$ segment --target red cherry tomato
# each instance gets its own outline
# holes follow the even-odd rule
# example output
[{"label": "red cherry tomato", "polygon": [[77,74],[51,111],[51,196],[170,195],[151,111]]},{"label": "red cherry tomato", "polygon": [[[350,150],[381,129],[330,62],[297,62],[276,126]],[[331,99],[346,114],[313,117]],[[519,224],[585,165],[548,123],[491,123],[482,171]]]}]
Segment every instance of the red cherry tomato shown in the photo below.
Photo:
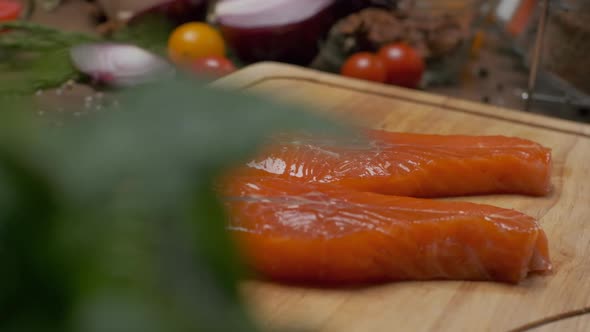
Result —
[{"label": "red cherry tomato", "polygon": [[410,88],[417,88],[422,78],[425,68],[425,64],[422,58],[415,49],[408,45],[403,43],[396,43],[387,45],[380,49],[377,56],[382,59],[387,69],[387,83]]},{"label": "red cherry tomato", "polygon": [[195,60],[191,63],[191,67],[192,71],[198,75],[203,76],[210,78],[218,78],[226,75],[231,73],[236,70],[235,66],[231,61],[224,57],[218,56],[209,56],[207,57],[202,57]]},{"label": "red cherry tomato", "polygon": [[359,79],[383,83],[386,81],[387,75],[385,64],[380,58],[373,54],[366,52],[360,52],[349,57],[342,67],[341,72],[342,75]]},{"label": "red cherry tomato", "polygon": [[4,0],[0,0],[0,22],[10,21],[19,19],[23,9],[21,3],[16,1]]}]

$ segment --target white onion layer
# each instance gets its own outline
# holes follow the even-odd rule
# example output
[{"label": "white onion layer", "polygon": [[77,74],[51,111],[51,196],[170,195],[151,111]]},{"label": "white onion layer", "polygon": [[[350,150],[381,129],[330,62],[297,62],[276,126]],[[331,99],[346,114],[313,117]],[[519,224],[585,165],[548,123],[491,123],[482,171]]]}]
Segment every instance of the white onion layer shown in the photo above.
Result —
[{"label": "white onion layer", "polygon": [[71,58],[75,67],[82,72],[103,83],[118,86],[130,86],[155,80],[163,76],[173,74],[174,68],[167,61],[160,57],[134,45],[111,43],[92,43],[75,46],[70,51]]},{"label": "white onion layer", "polygon": [[301,22],[315,15],[334,3],[334,0],[222,0],[216,5],[215,12],[215,16],[220,24],[234,27],[249,28],[286,25]]}]

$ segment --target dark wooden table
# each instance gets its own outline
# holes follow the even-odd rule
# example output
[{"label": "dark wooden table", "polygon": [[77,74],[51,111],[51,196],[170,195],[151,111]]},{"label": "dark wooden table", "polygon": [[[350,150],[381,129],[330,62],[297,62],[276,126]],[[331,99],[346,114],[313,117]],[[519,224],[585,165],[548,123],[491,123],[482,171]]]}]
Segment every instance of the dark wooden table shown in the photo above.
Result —
[{"label": "dark wooden table", "polygon": [[[528,72],[517,55],[510,51],[509,41],[494,32],[488,32],[484,46],[478,58],[474,58],[466,65],[464,73],[459,81],[451,85],[428,87],[426,91],[510,108],[524,111],[524,103],[521,95],[525,90],[528,76]],[[34,14],[32,20],[44,24],[72,31],[96,33],[96,25],[91,16],[93,8],[88,2],[81,0],[68,0],[51,13],[38,9]],[[578,121],[590,122],[590,117],[585,110],[556,103],[535,103],[530,111],[536,113]]]}]

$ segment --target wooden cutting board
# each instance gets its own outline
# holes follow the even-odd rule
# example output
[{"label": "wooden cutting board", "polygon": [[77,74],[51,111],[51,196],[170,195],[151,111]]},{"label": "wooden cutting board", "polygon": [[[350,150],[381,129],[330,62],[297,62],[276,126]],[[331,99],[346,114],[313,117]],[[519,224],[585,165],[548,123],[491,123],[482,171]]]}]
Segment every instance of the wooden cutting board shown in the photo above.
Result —
[{"label": "wooden cutting board", "polygon": [[260,93],[280,99],[312,106],[317,110],[373,128],[421,133],[486,135],[497,134],[522,137],[536,141],[552,149],[554,161],[553,181],[554,189],[550,196],[541,198],[502,195],[465,198],[466,200],[517,209],[538,218],[548,235],[555,272],[548,276],[533,276],[517,286],[494,283],[441,281],[425,282],[399,282],[352,289],[334,289],[308,288],[256,281],[244,281],[243,290],[252,311],[264,327],[286,330],[339,332],[374,331],[590,331],[590,126],[414,91],[343,78],[287,65],[264,63],[249,67],[219,81],[220,85]]}]

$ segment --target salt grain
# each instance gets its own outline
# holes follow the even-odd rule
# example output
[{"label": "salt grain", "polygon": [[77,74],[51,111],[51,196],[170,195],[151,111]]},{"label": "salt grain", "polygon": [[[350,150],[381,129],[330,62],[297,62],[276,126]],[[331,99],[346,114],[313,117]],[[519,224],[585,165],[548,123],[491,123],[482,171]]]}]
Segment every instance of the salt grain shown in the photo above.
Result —
[{"label": "salt grain", "polygon": [[73,87],[75,83],[73,80],[70,80],[66,82],[66,86],[70,88],[74,88]]}]

